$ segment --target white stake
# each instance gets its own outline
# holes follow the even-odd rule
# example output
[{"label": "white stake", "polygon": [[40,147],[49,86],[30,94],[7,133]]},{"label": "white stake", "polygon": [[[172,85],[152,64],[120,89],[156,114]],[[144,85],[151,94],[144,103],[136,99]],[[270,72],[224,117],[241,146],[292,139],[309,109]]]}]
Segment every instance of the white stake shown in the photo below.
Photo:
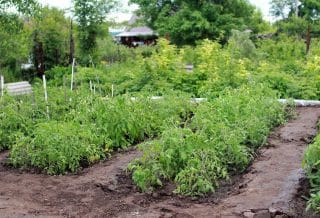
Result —
[{"label": "white stake", "polygon": [[111,92],[113,98],[114,96],[114,85],[112,83],[112,94]]},{"label": "white stake", "polygon": [[73,90],[74,80],[74,73],[75,69],[74,71],[75,65],[75,58],[73,59],[72,68],[71,83],[71,92]]},{"label": "white stake", "polygon": [[90,82],[90,90],[92,93],[93,88],[92,90],[92,81],[90,80],[89,84]]},{"label": "white stake", "polygon": [[0,84],[1,92],[1,96],[4,96],[4,78],[1,74],[0,77]]},{"label": "white stake", "polygon": [[49,113],[48,98],[47,89],[46,82],[46,78],[44,74],[43,77],[43,83],[44,91],[46,106],[48,120],[50,117],[49,118]]}]

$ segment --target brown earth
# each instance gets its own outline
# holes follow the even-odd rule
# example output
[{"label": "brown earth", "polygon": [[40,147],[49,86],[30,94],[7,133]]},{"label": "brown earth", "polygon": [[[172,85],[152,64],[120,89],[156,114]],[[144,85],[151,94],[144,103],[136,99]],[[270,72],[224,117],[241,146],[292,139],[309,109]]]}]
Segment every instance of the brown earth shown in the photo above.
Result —
[{"label": "brown earth", "polygon": [[307,145],[315,135],[317,131],[316,125],[320,114],[320,108],[297,108],[297,118],[291,121],[284,126],[277,129],[269,137],[267,146],[259,151],[258,157],[244,174],[233,177],[232,180],[222,185],[218,192],[204,198],[198,199],[180,197],[171,193],[174,188],[173,184],[168,184],[162,189],[154,193],[145,194],[139,193],[125,172],[128,163],[133,159],[139,157],[140,152],[134,149],[114,155],[112,159],[85,169],[79,175],[56,176],[50,176],[11,169],[4,165],[8,154],[7,152],[0,154],[0,211],[0,217],[187,217],[312,217],[312,215],[304,213],[305,203],[302,197],[308,187],[301,165],[304,151]]}]

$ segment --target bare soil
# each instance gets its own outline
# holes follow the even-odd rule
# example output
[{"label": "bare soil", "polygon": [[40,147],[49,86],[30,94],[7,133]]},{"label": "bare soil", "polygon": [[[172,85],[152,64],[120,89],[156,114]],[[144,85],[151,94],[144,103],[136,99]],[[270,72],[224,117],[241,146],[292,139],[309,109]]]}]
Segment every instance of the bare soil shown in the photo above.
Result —
[{"label": "bare soil", "polygon": [[307,194],[308,184],[301,166],[304,151],[317,132],[317,122],[320,116],[320,107],[297,108],[297,117],[285,125],[274,130],[268,140],[268,145],[258,151],[258,156],[246,172],[241,175],[234,176],[229,182],[225,182],[215,194],[201,198],[190,198],[182,197],[172,194],[175,185],[169,183],[159,191],[152,193],[140,193],[132,183],[130,175],[124,171],[131,160],[138,157],[142,154],[134,148],[125,152],[114,155],[111,159],[85,169],[77,175],[51,176],[23,171],[9,168],[5,164],[9,152],[0,153],[0,217],[149,217],[254,217],[316,217],[315,215],[304,213],[305,203],[303,196]]}]

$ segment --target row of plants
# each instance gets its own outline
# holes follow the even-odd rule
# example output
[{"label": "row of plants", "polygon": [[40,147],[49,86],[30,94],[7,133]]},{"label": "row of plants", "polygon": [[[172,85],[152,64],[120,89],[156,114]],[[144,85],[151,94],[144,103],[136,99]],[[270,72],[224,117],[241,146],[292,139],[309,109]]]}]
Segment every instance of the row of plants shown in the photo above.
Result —
[{"label": "row of plants", "polygon": [[314,140],[314,141],[308,148],[305,154],[303,165],[306,170],[310,183],[311,187],[310,193],[310,198],[308,202],[308,205],[307,209],[311,209],[319,213],[320,211],[320,135],[318,135]]},{"label": "row of plants", "polygon": [[144,144],[141,148],[143,152],[143,157],[135,160],[129,165],[129,170],[133,171],[132,178],[136,185],[143,191],[149,191],[162,186],[168,182],[173,182],[176,186],[175,192],[181,194],[189,196],[197,196],[206,194],[212,192],[219,186],[219,182],[229,178],[231,174],[243,172],[253,158],[255,150],[259,147],[264,144],[269,133],[272,128],[284,122],[286,118],[285,106],[280,104],[277,100],[277,95],[271,90],[260,85],[252,87],[244,87],[233,90],[225,90],[219,97],[201,104],[195,109],[193,118],[184,126],[176,126],[165,130],[157,140]]},{"label": "row of plants", "polygon": [[134,99],[129,96],[118,96],[114,98],[103,98],[80,89],[72,93],[65,93],[64,88],[49,88],[49,115],[46,110],[47,104],[40,100],[42,96],[39,88],[36,92],[33,102],[27,99],[16,99],[7,96],[1,99],[0,122],[0,141],[1,149],[10,149],[9,162],[16,167],[30,167],[37,168],[51,174],[62,174],[68,171],[75,172],[82,166],[86,166],[103,158],[113,150],[122,149],[158,135],[165,130],[167,126],[182,125],[188,118],[195,105],[191,103],[189,97],[178,93],[156,100],[152,100],[145,95]]}]

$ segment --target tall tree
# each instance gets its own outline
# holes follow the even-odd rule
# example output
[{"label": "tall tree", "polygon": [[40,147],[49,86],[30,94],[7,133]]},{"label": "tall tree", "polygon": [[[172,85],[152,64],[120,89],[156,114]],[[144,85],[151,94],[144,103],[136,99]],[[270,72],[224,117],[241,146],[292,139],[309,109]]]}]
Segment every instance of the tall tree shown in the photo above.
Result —
[{"label": "tall tree", "polygon": [[29,61],[28,60],[30,45],[28,40],[28,36],[29,32],[25,28],[25,21],[27,16],[34,15],[37,11],[38,5],[36,0],[0,0],[0,64],[0,73],[5,75],[8,80],[13,80],[17,77],[19,77],[20,70],[19,65],[23,62]]},{"label": "tall tree", "polygon": [[44,57],[43,44],[41,40],[39,38],[39,34],[37,30],[34,32],[33,39],[33,52],[32,50],[33,56],[33,62],[37,75],[40,77],[44,74],[45,70]]},{"label": "tall tree", "polygon": [[70,24],[70,28],[69,43],[70,43],[69,47],[70,45],[69,50],[69,64],[72,64],[73,62],[73,60],[75,56],[75,43],[73,33],[74,29],[73,31],[73,22],[71,19]]},{"label": "tall tree", "polygon": [[74,14],[76,18],[78,25],[78,36],[79,44],[82,60],[85,64],[89,64],[90,61],[94,55],[97,45],[97,37],[100,31],[99,26],[105,21],[106,17],[111,10],[114,9],[118,2],[115,0],[74,0]]},{"label": "tall tree", "polygon": [[281,17],[281,19],[286,19],[290,13],[292,14],[293,12],[296,16],[298,13],[299,0],[271,0],[270,5],[271,3],[271,7],[270,11],[273,16],[277,17]]},{"label": "tall tree", "polygon": [[299,11],[299,15],[304,18],[307,22],[308,23],[307,27],[306,38],[306,53],[308,54],[310,50],[311,42],[311,37],[312,25],[320,20],[320,1],[318,0],[300,0],[301,2],[301,6]]},{"label": "tall tree", "polygon": [[145,19],[150,27],[154,28],[163,36],[169,35],[170,39],[177,44],[193,44],[198,40],[206,38],[223,38],[225,41],[231,33],[231,29],[236,29],[243,30],[247,28],[254,29],[252,25],[251,19],[255,13],[256,8],[250,4],[247,0],[204,0],[200,1],[196,0],[143,0],[131,0],[132,3],[137,3],[140,7],[139,12]]},{"label": "tall tree", "polygon": [[289,34],[295,33],[303,36],[306,40],[306,53],[308,54],[310,49],[311,41],[311,36],[313,28],[319,25],[320,17],[320,0],[272,0],[271,2],[272,14],[276,17],[280,17],[283,19],[278,22],[280,29],[284,30]]},{"label": "tall tree", "polygon": [[37,70],[37,74],[41,76],[45,70],[48,70],[58,65],[66,65],[69,61],[69,42],[68,38],[69,34],[68,20],[65,16],[63,11],[56,8],[43,7],[40,12],[36,18],[30,21],[33,31],[33,40],[34,44],[33,57],[34,64]]},{"label": "tall tree", "polygon": [[38,2],[35,0],[0,0],[0,12],[2,12],[9,8],[14,8],[18,11],[22,13],[31,15],[32,14],[36,12],[38,8]]}]

